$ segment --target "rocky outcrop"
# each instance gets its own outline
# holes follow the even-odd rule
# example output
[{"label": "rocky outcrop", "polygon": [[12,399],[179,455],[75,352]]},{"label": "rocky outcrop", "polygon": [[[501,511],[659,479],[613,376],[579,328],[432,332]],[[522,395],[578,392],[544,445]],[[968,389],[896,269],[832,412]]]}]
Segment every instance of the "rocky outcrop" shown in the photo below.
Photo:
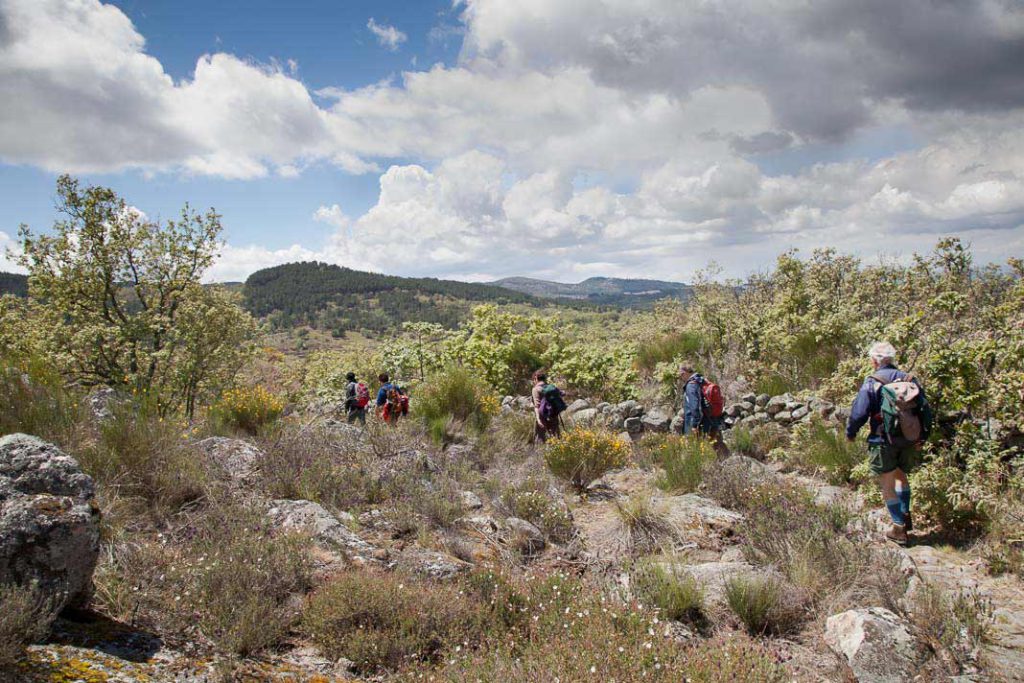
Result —
[{"label": "rocky outcrop", "polygon": [[54,445],[24,434],[13,434],[0,439],[0,583],[35,584],[57,609],[86,602],[91,594],[92,576],[99,554],[99,511],[93,500],[94,486],[92,479],[84,474],[75,460]]},{"label": "rocky outcrop", "polygon": [[503,540],[511,547],[527,556],[531,556],[543,550],[546,544],[543,533],[533,524],[525,520],[514,517],[509,517],[503,521]]},{"label": "rocky outcrop", "polygon": [[730,532],[743,519],[743,515],[720,506],[712,500],[691,493],[682,495],[668,497],[664,499],[665,510],[667,519],[680,528],[687,528],[697,524],[721,531]]},{"label": "rocky outcrop", "polygon": [[219,474],[235,483],[244,483],[251,482],[255,475],[258,462],[263,456],[263,452],[245,440],[222,437],[211,437],[197,442],[196,447],[203,455],[209,465]]},{"label": "rocky outcrop", "polygon": [[450,580],[468,571],[472,565],[466,562],[442,553],[414,546],[410,546],[399,554],[393,566],[399,570],[436,580]]},{"label": "rocky outcrop", "polygon": [[878,607],[863,609],[854,609],[829,617],[826,622],[825,641],[837,654],[844,658],[858,683],[898,683],[912,679],[921,657],[920,648],[905,622],[891,611]]},{"label": "rocky outcrop", "polygon": [[305,500],[273,500],[267,514],[271,524],[281,529],[292,530],[307,533],[311,536],[316,544],[327,551],[340,553],[348,559],[363,562],[373,559],[377,550],[374,546],[365,541],[343,523],[340,517],[332,514],[316,502]]}]

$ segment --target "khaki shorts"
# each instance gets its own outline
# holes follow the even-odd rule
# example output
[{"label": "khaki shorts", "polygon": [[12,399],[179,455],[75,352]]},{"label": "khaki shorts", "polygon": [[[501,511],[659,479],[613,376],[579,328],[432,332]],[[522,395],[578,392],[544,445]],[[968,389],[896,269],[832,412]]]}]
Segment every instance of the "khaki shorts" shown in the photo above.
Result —
[{"label": "khaki shorts", "polygon": [[872,474],[877,476],[900,468],[904,473],[909,473],[917,466],[919,451],[914,445],[901,446],[886,444],[869,444],[869,468]]}]

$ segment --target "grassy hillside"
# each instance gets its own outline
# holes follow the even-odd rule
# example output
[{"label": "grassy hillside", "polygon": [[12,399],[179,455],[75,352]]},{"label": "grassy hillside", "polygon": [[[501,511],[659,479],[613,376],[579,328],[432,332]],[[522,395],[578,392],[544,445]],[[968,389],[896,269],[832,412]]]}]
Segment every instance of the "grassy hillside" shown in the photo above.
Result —
[{"label": "grassy hillside", "polygon": [[492,285],[426,278],[406,278],[359,271],[319,262],[304,262],[283,265],[258,271],[249,277],[243,288],[246,306],[254,315],[266,318],[275,329],[305,325],[330,331],[338,337],[352,331],[382,333],[397,330],[403,321],[434,322],[452,329],[466,317],[472,305],[480,303],[513,304],[545,306],[551,303],[530,295]]},{"label": "grassy hillside", "polygon": [[692,295],[692,287],[681,283],[644,279],[630,279],[599,277],[593,277],[578,283],[563,283],[523,277],[513,277],[495,281],[493,284],[510,290],[539,297],[581,300],[597,304],[630,307],[645,307],[658,300],[671,297],[686,300]]},{"label": "grassy hillside", "polygon": [[0,295],[7,294],[11,294],[21,297],[26,297],[28,292],[27,276],[20,274],[0,272]]}]

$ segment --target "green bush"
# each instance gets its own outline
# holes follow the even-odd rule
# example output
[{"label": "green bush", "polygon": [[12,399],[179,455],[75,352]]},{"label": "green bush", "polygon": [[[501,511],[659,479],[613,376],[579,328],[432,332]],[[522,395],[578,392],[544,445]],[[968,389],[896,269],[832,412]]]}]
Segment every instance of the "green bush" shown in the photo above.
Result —
[{"label": "green bush", "polygon": [[77,428],[85,415],[79,395],[65,387],[62,378],[40,361],[32,361],[22,365],[0,365],[0,434],[25,433],[56,443],[65,448],[70,448],[74,445]]},{"label": "green bush", "polygon": [[547,442],[545,450],[545,462],[554,475],[567,481],[579,491],[584,491],[592,482],[611,470],[625,466],[629,459],[631,448],[617,436],[609,433],[590,429],[576,429],[563,433],[559,436]]},{"label": "green bush", "polygon": [[46,636],[56,615],[50,604],[33,589],[14,585],[0,584],[0,673],[12,674],[16,666],[24,657],[26,646],[39,641]]},{"label": "green bush", "polygon": [[638,370],[648,373],[653,372],[659,363],[670,363],[678,359],[696,357],[700,352],[703,346],[703,339],[697,332],[683,330],[660,336],[638,343],[635,356],[635,364]]},{"label": "green bush", "polygon": [[500,410],[500,403],[484,380],[465,367],[453,366],[432,375],[417,395],[413,404],[414,412],[422,421],[435,441],[442,444],[453,441],[464,427],[476,433],[483,432]]},{"label": "green bush", "polygon": [[805,615],[801,602],[778,578],[766,576],[734,576],[725,582],[725,593],[727,604],[751,635],[784,634],[794,631],[798,627]]},{"label": "green bush", "polygon": [[655,483],[660,488],[671,493],[686,493],[696,491],[700,486],[708,469],[718,458],[712,441],[699,435],[691,435],[683,436],[671,435],[661,440],[659,444],[651,453],[653,460],[664,470]]},{"label": "green bush", "polygon": [[792,442],[789,451],[789,460],[792,465],[811,474],[822,473],[830,483],[840,485],[848,482],[855,467],[867,459],[867,450],[863,441],[857,440],[850,442],[840,430],[816,417],[809,422],[799,425],[793,430]]},{"label": "green bush", "polygon": [[634,597],[643,604],[658,608],[667,619],[698,624],[704,620],[704,594],[702,588],[692,575],[680,568],[678,564],[672,562],[665,564],[648,559],[638,562],[633,568],[630,574],[631,587]]},{"label": "green bush", "polygon": [[284,402],[261,386],[230,389],[224,392],[219,399],[210,409],[210,420],[215,429],[227,431],[240,431],[250,434],[257,434],[280,417],[284,408]]}]

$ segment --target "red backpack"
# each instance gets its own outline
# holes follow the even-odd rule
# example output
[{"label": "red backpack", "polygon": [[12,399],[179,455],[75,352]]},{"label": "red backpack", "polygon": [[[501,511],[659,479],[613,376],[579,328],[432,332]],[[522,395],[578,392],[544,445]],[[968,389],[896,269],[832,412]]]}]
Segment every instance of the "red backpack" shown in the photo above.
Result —
[{"label": "red backpack", "polygon": [[710,417],[715,418],[721,417],[724,412],[724,399],[720,387],[716,384],[710,381],[705,380],[702,386],[703,394],[708,407],[708,412]]},{"label": "red backpack", "polygon": [[364,383],[359,382],[356,387],[355,393],[356,405],[360,409],[364,408],[369,404],[370,398],[370,393],[368,387]]}]

